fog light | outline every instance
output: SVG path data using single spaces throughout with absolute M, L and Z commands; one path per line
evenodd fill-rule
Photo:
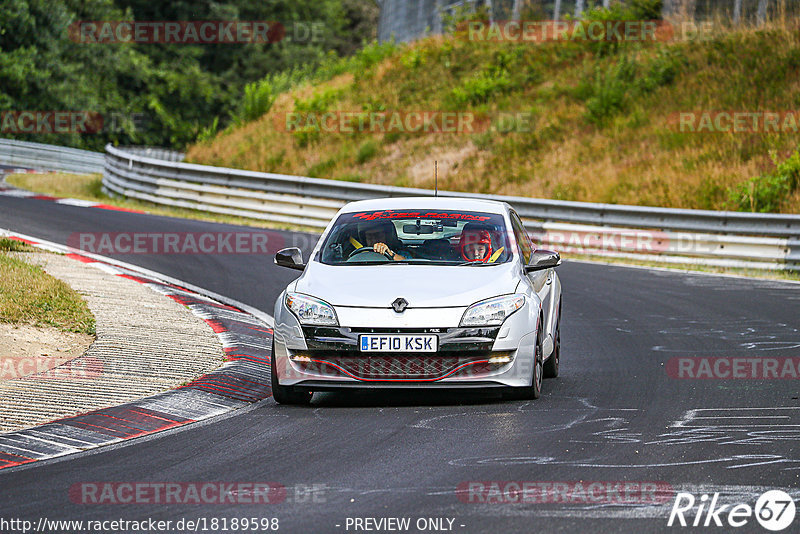
M 294 355 L 290 356 L 290 359 L 295 362 L 304 362 L 306 363 L 311 362 L 311 358 L 307 356 L 301 355 Z
M 512 361 L 512 357 L 508 355 L 504 355 L 502 356 L 494 356 L 490 358 L 489 357 L 488 363 L 491 364 L 502 364 L 509 363 Z

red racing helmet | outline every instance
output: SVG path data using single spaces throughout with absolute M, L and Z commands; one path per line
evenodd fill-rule
M 490 234 L 488 230 L 476 229 L 465 229 L 462 233 L 460 239 L 460 249 L 462 258 L 467 261 L 474 261 L 487 262 L 492 254 L 492 243 Z M 486 245 L 486 254 L 481 258 L 470 258 L 467 254 L 467 247 L 479 244 Z

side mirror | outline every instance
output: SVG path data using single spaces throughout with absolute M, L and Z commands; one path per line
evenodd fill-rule
M 299 248 L 295 247 L 279 250 L 275 255 L 274 262 L 275 264 L 280 266 L 303 271 L 306 265 L 303 263 L 302 254 Z
M 533 272 L 556 267 L 561 264 L 561 259 L 558 252 L 546 250 L 535 250 L 533 253 L 529 262 L 525 267 L 525 272 Z

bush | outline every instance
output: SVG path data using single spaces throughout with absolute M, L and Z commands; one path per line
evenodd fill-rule
M 26 243 L 18 240 L 4 237 L 0 238 L 0 252 L 29 252 L 35 250 L 35 249 Z
M 651 92 L 663 86 L 673 83 L 677 77 L 685 60 L 679 53 L 662 50 L 647 64 L 641 64 L 631 56 L 625 55 L 604 68 L 596 65 L 593 72 L 588 75 L 590 81 L 581 83 L 573 92 L 573 96 L 586 101 L 588 119 L 595 124 L 603 125 L 612 117 L 625 110 L 630 98 Z
M 304 83 L 330 79 L 346 72 L 351 72 L 357 77 L 396 51 L 398 47 L 394 40 L 382 43 L 373 42 L 366 44 L 352 56 L 341 58 L 332 50 L 305 64 L 269 75 L 262 79 L 245 86 L 243 99 L 234 118 L 235 123 L 240 124 L 254 120 L 266 114 L 271 108 L 278 96 Z M 295 101 L 296 111 L 302 111 L 322 113 L 326 111 L 331 103 L 339 98 L 339 93 L 332 91 L 327 91 L 315 96 L 308 101 Z M 213 137 L 217 130 L 218 118 L 214 125 L 203 129 L 196 140 L 203 141 Z
M 729 199 L 736 210 L 767 213 L 779 211 L 783 203 L 800 185 L 800 151 L 796 150 L 789 158 L 782 162 L 777 162 L 777 154 L 773 152 L 771 156 L 776 166 L 776 170 L 772 173 L 755 177 L 729 191 Z
M 315 64 L 308 64 L 301 69 L 302 77 L 307 81 L 328 80 L 350 71 L 357 78 L 361 77 L 379 63 L 396 52 L 400 46 L 393 40 L 380 43 L 374 41 L 366 44 L 352 56 L 341 58 L 331 51 Z
M 357 155 L 356 159 L 358 164 L 362 164 L 371 159 L 377 154 L 378 150 L 378 146 L 376 142 L 372 140 L 367 140 L 360 146 Z
M 414 70 L 426 64 L 426 57 L 427 55 L 425 50 L 419 47 L 415 47 L 410 50 L 400 58 L 401 63 L 409 70 Z
M 611 117 L 624 110 L 628 93 L 636 76 L 638 66 L 635 61 L 627 57 L 623 57 L 604 71 L 594 71 L 594 81 L 589 92 L 592 96 L 586 101 L 589 120 L 597 124 L 603 124 Z
M 685 58 L 678 53 L 667 49 L 661 49 L 648 66 L 644 75 L 639 84 L 641 90 L 645 92 L 652 91 L 659 87 L 671 84 L 676 78 L 682 67 L 685 63 Z
M 493 95 L 503 93 L 511 89 L 512 83 L 508 69 L 514 59 L 510 53 L 500 52 L 494 55 L 492 64 L 473 76 L 465 80 L 460 87 L 455 87 L 448 96 L 447 100 L 452 109 L 460 109 L 468 105 L 478 105 L 488 102 Z
M 240 110 L 236 117 L 236 122 L 248 122 L 259 118 L 268 112 L 271 108 L 277 96 L 270 78 L 265 79 L 255 82 L 246 85 Z
M 362 105 L 362 110 L 365 112 L 372 112 L 376 113 L 383 112 L 387 109 L 385 104 L 379 100 L 371 96 L 369 96 L 366 101 Z
M 393 131 L 394 132 L 389 132 L 384 135 L 383 140 L 383 144 L 387 145 L 392 144 L 399 140 L 401 136 L 399 132 Z
M 324 113 L 328 111 L 331 105 L 339 99 L 341 95 L 341 90 L 326 89 L 319 93 L 315 93 L 309 100 L 295 100 L 294 105 L 295 112 L 318 113 Z
M 304 126 L 291 133 L 300 148 L 304 148 L 320 139 L 320 128 L 317 126 Z
M 211 125 L 208 126 L 201 129 L 197 137 L 197 142 L 203 142 L 212 140 L 216 135 L 218 130 L 219 122 L 219 117 L 215 117 Z
M 318 123 L 323 119 L 319 116 L 325 113 L 329 110 L 331 105 L 341 97 L 342 93 L 342 89 L 326 89 L 319 93 L 316 93 L 307 100 L 301 100 L 295 99 L 294 106 L 294 112 L 308 114 L 306 125 L 292 132 L 293 136 L 297 142 L 299 147 L 303 148 L 319 140 L 322 126 Z
M 662 18 L 663 6 L 663 0 L 630 0 L 629 9 L 632 19 L 633 20 L 659 20 Z
M 475 105 L 487 102 L 493 94 L 505 91 L 510 85 L 510 81 L 506 76 L 494 78 L 484 74 L 479 75 L 468 79 L 461 86 L 453 89 L 450 95 L 449 100 L 453 108 L 461 108 L 467 105 Z
M 336 163 L 336 159 L 328 159 L 313 165 L 308 169 L 307 174 L 309 177 L 320 178 L 322 177 L 335 167 Z
M 365 45 L 359 51 L 346 61 L 350 63 L 350 70 L 355 73 L 359 71 L 369 69 L 381 62 L 388 57 L 392 55 L 398 50 L 398 46 L 393 39 L 382 43 L 375 41 Z

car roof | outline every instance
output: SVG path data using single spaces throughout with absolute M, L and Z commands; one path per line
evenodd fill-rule
M 341 209 L 341 213 L 350 213 L 360 211 L 398 210 L 420 209 L 441 210 L 458 210 L 499 214 L 505 214 L 510 207 L 507 203 L 503 202 L 481 199 L 458 197 L 397 197 L 365 200 L 348 203 Z

